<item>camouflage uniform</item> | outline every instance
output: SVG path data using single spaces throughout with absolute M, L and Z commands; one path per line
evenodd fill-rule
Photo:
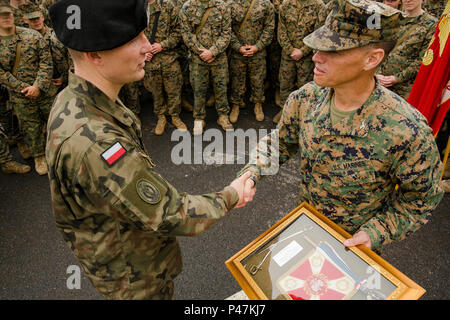
M 189 51 L 187 47 L 183 41 L 179 41 L 177 48 L 175 49 L 178 54 L 178 61 L 179 61 L 183 79 L 182 94 L 182 105 L 184 101 L 190 103 L 188 97 L 193 97 L 193 92 L 192 88 L 190 84 L 189 67 L 189 60 L 188 62 Z M 173 0 L 175 8 L 174 10 L 177 12 L 177 16 L 179 16 L 179 12 L 186 1 L 184 0 Z M 191 105 L 189 112 L 193 112 L 193 108 Z
M 63 83 L 62 87 L 67 86 L 68 80 L 68 75 L 70 70 L 73 70 L 73 62 L 71 58 L 67 48 L 57 39 L 55 34 L 56 33 L 52 32 L 52 41 L 53 45 L 52 50 L 52 56 L 54 65 L 54 69 L 59 73 Z
M 222 0 L 209 0 L 203 9 L 201 0 L 188 0 L 183 6 L 179 14 L 181 29 L 183 40 L 189 50 L 190 60 L 189 66 L 190 70 L 190 80 L 194 93 L 194 118 L 198 120 L 205 120 L 205 108 L 206 96 L 211 76 L 213 85 L 217 113 L 220 115 L 228 115 L 229 109 L 227 94 L 228 72 L 228 63 L 226 51 L 231 39 L 231 10 Z M 214 62 L 208 63 L 202 60 L 199 56 L 201 53 L 200 48 L 209 49 L 215 58 Z M 197 36 L 195 32 L 196 27 L 200 25 L 203 14 L 207 8 L 212 8 L 209 17 Z
M 371 240 L 374 249 L 395 240 L 400 240 L 417 229 L 428 221 L 431 213 L 444 196 L 438 186 L 442 165 L 432 133 L 424 117 L 416 110 L 395 94 L 378 84 L 372 94 L 366 102 L 354 115 L 331 127 L 329 107 L 333 93 L 333 89 L 320 87 L 311 82 L 290 95 L 285 105 L 280 123 L 277 128 L 279 132 L 279 164 L 281 165 L 296 154 L 300 153 L 300 168 L 299 173 L 301 178 L 299 203 L 307 201 L 348 232 L 352 234 L 359 230 L 367 232 Z M 268 163 L 261 153 L 257 165 L 247 165 L 242 172 L 250 170 L 259 178 L 261 168 L 266 167 Z M 268 136 L 263 141 L 265 145 L 274 139 Z M 399 190 L 395 190 L 396 184 L 399 184 Z
M 25 27 L 27 28 L 28 26 L 29 25 L 25 23 L 23 19 L 23 14 L 21 10 L 17 8 L 12 7 L 14 16 L 14 22 L 16 26 Z
M 162 7 L 160 0 L 153 1 L 154 10 L 149 17 L 149 24 L 145 34 L 150 39 L 152 32 L 156 13 L 160 12 L 154 43 L 160 43 L 162 47 L 162 51 L 153 56 L 151 60 L 147 62 L 145 67 L 146 73 L 144 80 L 144 85 L 146 89 L 152 93 L 154 104 L 154 113 L 157 115 L 167 115 L 178 117 L 181 111 L 181 97 L 183 81 L 180 65 L 177 59 L 178 55 L 176 48 L 181 39 L 178 16 L 178 13 L 172 1 L 166 0 L 162 0 Z M 165 102 L 165 93 L 167 96 L 167 105 Z
M 44 149 L 45 141 L 43 127 L 47 120 L 50 107 L 55 97 L 47 95 L 52 86 L 51 82 L 53 71 L 53 66 L 47 42 L 44 39 L 38 32 L 27 28 L 16 27 L 16 31 L 14 35 L 10 37 L 1 37 L 0 64 L 0 84 L 5 85 L 8 89 L 11 103 L 18 118 L 21 131 L 28 136 L 32 153 L 35 158 L 44 155 Z M 41 92 L 39 97 L 33 100 L 25 97 L 20 91 L 31 85 L 37 87 Z M 13 68 L 16 54 L 16 47 L 19 40 L 21 44 L 21 58 L 18 67 L 17 76 L 11 74 Z
M 139 87 L 139 83 L 141 82 L 131 82 L 133 83 L 128 83 L 123 86 L 120 91 L 119 96 L 119 97 L 124 104 L 128 106 L 131 111 L 137 115 L 138 114 L 139 114 L 141 109 L 139 97 L 140 96 Z
M 53 74 L 52 78 L 54 79 L 58 78 L 62 78 L 62 75 L 58 66 L 57 62 L 59 58 L 58 55 L 64 46 L 61 42 L 59 42 L 51 28 L 46 26 L 44 30 L 41 33 L 44 39 L 47 43 L 49 50 L 52 62 L 53 70 Z M 51 83 L 46 93 L 46 95 L 50 100 L 54 99 L 60 87 L 55 86 Z M 51 108 L 52 100 L 51 103 L 44 107 Z M 48 117 L 49 110 L 45 112 Z
M 273 5 L 275 14 L 275 26 L 274 31 L 273 38 L 270 44 L 267 48 L 268 62 L 267 68 L 268 72 L 268 77 L 271 83 L 272 89 L 276 90 L 276 94 L 279 94 L 279 89 L 280 85 L 279 80 L 279 73 L 281 57 L 281 48 L 279 44 L 277 35 L 279 14 L 279 9 L 281 5 L 282 0 L 270 0 Z
M 45 20 L 44 20 L 46 25 L 52 27 L 50 18 L 48 10 L 51 5 L 53 4 L 58 0 L 43 0 L 39 5 L 43 13 Z
M 176 236 L 194 236 L 204 231 L 238 203 L 238 195 L 233 187 L 227 187 L 221 192 L 195 196 L 179 192 L 154 171 L 154 165 L 143 143 L 140 120 L 120 102 L 115 103 L 93 85 L 71 73 L 69 77 L 69 86 L 59 94 L 50 115 L 46 157 L 48 162 L 53 211 L 57 227 L 67 244 L 71 248 L 95 287 L 107 299 L 170 299 L 173 294 L 173 278 L 182 271 L 182 259 Z M 126 150 L 122 157 L 110 164 L 105 161 L 105 152 L 117 143 Z
M 430 14 L 436 18 L 439 19 L 443 13 L 447 2 L 446 0 L 424 0 L 423 8 Z
M 314 63 L 312 61 L 313 51 L 303 43 L 302 39 L 316 29 L 319 25 L 320 20 L 319 15 L 323 6 L 322 0 L 286 0 L 281 3 L 278 30 L 278 40 L 282 49 L 279 78 L 280 80 L 280 98 L 281 106 L 283 106 L 289 94 L 302 86 L 306 83 L 312 80 L 313 76 Z M 293 60 L 290 56 L 295 47 L 303 52 L 303 57 L 297 61 Z
M 6 140 L 7 136 L 5 131 L 4 130 L 1 121 L 0 124 L 0 164 L 3 164 L 7 162 L 12 161 L 12 156 L 10 152 L 8 144 Z
M 261 140 L 255 150 L 251 152 L 250 161 L 239 174 L 251 170 L 254 179 L 260 179 L 268 173 L 273 173 L 295 155 L 299 156 L 300 195 L 298 203 L 306 201 L 351 234 L 363 230 L 370 238 L 372 249 L 377 250 L 388 243 L 403 239 L 429 221 L 432 211 L 436 208 L 443 196 L 439 183 L 442 166 L 435 140 L 424 116 L 396 94 L 374 81 L 374 89 L 366 101 L 357 109 L 332 126 L 330 108 L 336 89 L 319 86 L 312 81 L 294 92 L 287 99 L 277 130 Z M 362 47 L 374 41 L 390 41 L 396 38 L 401 18 L 400 12 L 378 3 L 381 28 L 368 29 L 367 20 L 373 13 L 374 2 L 366 0 L 339 0 L 324 25 L 303 39 L 304 43 L 315 50 L 332 52 Z
M 406 38 L 396 45 L 396 46 L 390 53 L 387 58 L 380 67 L 379 73 L 385 76 L 389 76 L 394 75 L 399 82 L 388 88 L 407 100 L 411 89 L 422 62 L 422 58 L 427 50 L 433 36 L 437 23 L 437 19 L 425 12 L 417 17 L 405 18 L 398 36 L 399 40 L 408 31 Z
M 272 41 L 275 24 L 275 17 L 272 3 L 268 0 L 235 0 L 232 6 L 232 32 L 231 45 L 232 49 L 230 65 L 231 91 L 230 102 L 234 105 L 239 105 L 244 106 L 244 97 L 246 90 L 246 77 L 248 72 L 251 88 L 250 102 L 263 104 L 265 100 L 264 93 L 264 81 L 266 77 L 266 48 Z M 251 57 L 245 57 L 239 52 L 240 48 L 245 45 L 253 45 L 257 47 L 258 51 Z M 254 1 L 253 7 L 244 26 L 242 24 L 252 1 Z

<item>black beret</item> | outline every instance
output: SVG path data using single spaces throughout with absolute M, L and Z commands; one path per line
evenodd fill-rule
M 110 50 L 121 46 L 132 40 L 148 26 L 148 0 L 60 0 L 51 6 L 49 10 L 50 16 L 55 33 L 58 39 L 67 47 L 82 52 L 90 52 Z

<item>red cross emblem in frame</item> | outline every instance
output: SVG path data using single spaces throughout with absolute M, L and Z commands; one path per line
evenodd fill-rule
M 289 272 L 279 279 L 278 285 L 282 292 L 288 295 L 292 300 L 341 300 L 351 297 L 355 291 L 355 281 L 327 257 L 321 250 L 315 249 L 301 262 L 294 267 Z

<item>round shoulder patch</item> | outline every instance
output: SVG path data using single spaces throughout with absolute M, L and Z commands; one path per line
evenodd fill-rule
M 148 203 L 153 205 L 159 203 L 161 200 L 161 195 L 159 191 L 152 183 L 147 180 L 143 179 L 142 179 L 137 182 L 136 186 L 137 192 L 140 198 L 144 201 Z

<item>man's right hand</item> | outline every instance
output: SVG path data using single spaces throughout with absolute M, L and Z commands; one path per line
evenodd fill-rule
M 301 59 L 302 57 L 303 59 L 303 52 L 299 49 L 298 48 L 294 48 L 294 49 L 290 56 L 291 58 L 297 61 Z
M 149 52 L 145 54 L 146 59 L 144 60 L 148 62 L 149 60 L 150 62 L 153 56 L 153 54 Z
M 249 170 L 241 176 L 232 182 L 230 185 L 232 187 L 236 190 L 239 195 L 239 200 L 235 207 L 233 208 L 240 208 L 246 205 L 247 203 L 252 201 L 254 196 L 256 192 L 256 188 L 252 187 L 254 186 L 254 182 L 250 178 L 252 174 Z
M 21 93 L 25 95 L 25 97 L 32 99 L 36 99 L 40 96 L 40 92 L 39 88 L 33 86 L 29 86 L 21 91 Z

